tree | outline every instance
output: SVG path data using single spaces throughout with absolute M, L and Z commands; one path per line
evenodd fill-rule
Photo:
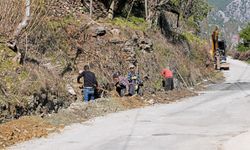
M 90 0 L 90 17 L 92 17 L 93 11 L 93 0 Z
M 15 30 L 11 39 L 7 42 L 7 46 L 11 48 L 13 51 L 17 53 L 17 57 L 18 57 L 20 63 L 23 63 L 23 60 L 25 56 L 25 54 L 21 53 L 19 49 L 18 48 L 17 44 L 18 40 L 18 37 L 23 29 L 27 27 L 29 21 L 31 16 L 30 10 L 31 4 L 30 0 L 25 0 L 25 12 L 22 22 L 20 23 L 19 24 Z
M 163 12 L 169 12 L 173 13 L 177 15 L 177 28 L 179 25 L 179 20 L 180 18 L 184 18 L 184 21 L 188 21 L 189 18 L 193 18 L 191 19 L 196 23 L 197 23 L 205 18 L 207 18 L 206 17 L 211 9 L 211 8 L 207 2 L 205 1 L 207 0 L 160 0 L 156 3 L 153 3 L 151 0 L 151 6 L 149 12 L 153 12 L 154 13 L 150 13 L 150 21 L 148 22 L 152 22 L 154 24 L 158 22 L 158 19 L 162 13 Z
M 145 17 L 147 21 L 148 18 L 148 0 L 145 0 Z
M 238 46 L 238 50 L 241 51 L 249 51 L 250 49 L 250 22 L 240 33 L 240 37 L 243 41 L 243 43 L 240 43 Z
M 240 37 L 246 42 L 250 42 L 250 22 L 240 33 Z
M 108 17 L 109 19 L 113 19 L 114 17 L 114 12 L 115 0 L 112 0 L 108 11 Z

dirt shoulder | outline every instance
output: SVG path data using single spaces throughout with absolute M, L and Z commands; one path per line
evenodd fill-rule
M 25 117 L 5 123 L 0 125 L 0 149 L 3 149 L 14 144 L 29 140 L 35 138 L 45 137 L 49 134 L 53 132 L 57 132 L 65 126 L 75 123 L 83 122 L 92 118 L 105 115 L 110 113 L 148 106 L 159 103 L 165 104 L 177 101 L 184 97 L 188 97 L 196 95 L 195 93 L 188 90 L 182 89 L 184 90 L 176 90 L 169 92 L 161 92 L 151 95 L 147 94 L 143 97 L 136 96 L 120 98 L 121 97 L 105 98 L 98 99 L 94 102 L 85 103 L 80 101 L 71 104 L 69 108 L 63 109 L 56 114 L 52 114 L 46 117 L 42 118 L 39 116 Z
M 58 132 L 66 126 L 74 123 L 78 123 L 83 122 L 96 117 L 105 115 L 110 113 L 114 113 L 120 111 L 124 111 L 129 109 L 140 108 L 156 104 L 166 104 L 183 100 L 183 98 L 189 97 L 197 95 L 196 91 L 206 90 L 206 85 L 210 84 L 219 83 L 223 81 L 223 75 L 221 72 L 217 72 L 217 73 L 213 75 L 213 79 L 204 80 L 198 84 L 194 88 L 188 89 L 180 89 L 167 92 L 161 91 L 154 93 L 147 93 L 142 97 L 137 96 L 127 97 L 122 98 L 114 96 L 107 98 L 100 98 L 93 102 L 86 103 L 79 101 L 73 103 L 66 109 L 62 109 L 57 113 L 51 114 L 42 118 L 41 116 L 37 116 L 23 117 L 17 120 L 14 120 L 0 125 L 0 149 L 4 149 L 9 146 L 35 138 L 45 137 L 49 134 L 54 132 Z
M 14 144 L 20 142 L 26 141 L 36 137 L 37 138 L 47 136 L 49 133 L 57 131 L 59 128 L 59 126 L 55 126 L 53 125 L 41 118 L 39 117 L 34 116 L 30 117 L 23 117 L 17 120 L 14 120 L 0 125 L 0 149 L 4 149 L 6 147 Z

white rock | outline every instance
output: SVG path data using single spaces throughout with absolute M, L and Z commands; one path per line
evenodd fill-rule
M 67 84 L 66 86 L 66 90 L 72 95 L 76 95 L 76 93 L 73 88 L 70 84 Z

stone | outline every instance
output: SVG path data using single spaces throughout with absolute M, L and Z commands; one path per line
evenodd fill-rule
M 132 40 L 136 42 L 139 38 L 137 34 L 135 32 L 132 36 Z
M 149 52 L 153 51 L 153 44 L 152 40 L 151 40 L 148 38 L 141 38 L 143 39 L 139 39 L 139 45 L 140 49 L 144 51 Z
M 68 94 L 75 95 L 76 95 L 76 93 L 73 88 L 70 84 L 67 84 L 66 86 L 66 90 L 70 93 Z
M 147 102 L 152 105 L 153 103 L 154 105 L 155 101 L 154 99 L 151 99 L 148 101 Z
M 114 28 L 116 29 L 112 29 L 111 32 L 113 36 L 119 36 L 121 32 L 119 31 L 121 30 Z
M 96 30 L 96 32 L 95 32 L 97 36 L 102 36 L 106 34 L 106 30 L 105 27 L 101 26 L 102 27 L 97 27 Z
M 41 93 L 41 97 L 44 101 L 47 97 L 47 96 L 44 92 L 42 95 Z

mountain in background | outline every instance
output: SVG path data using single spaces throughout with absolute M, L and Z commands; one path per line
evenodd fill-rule
M 250 21 L 250 1 L 248 0 L 219 0 L 221 1 L 213 0 L 208 0 L 208 1 L 214 8 L 213 13 L 212 11 L 212 16 L 216 18 L 217 19 L 222 19 L 224 23 L 225 23 L 233 19 L 234 20 L 242 24 L 246 24 L 245 23 Z
M 249 22 L 250 22 L 250 1 L 248 0 L 208 0 L 209 3 L 213 6 L 213 10 L 210 14 L 209 19 L 209 25 L 212 29 L 215 25 L 219 25 L 221 27 L 224 38 L 228 40 L 231 43 L 235 44 L 239 41 L 238 34 L 241 29 Z
M 227 5 L 231 3 L 233 0 L 208 0 L 209 3 L 215 7 L 222 10 L 225 9 Z

